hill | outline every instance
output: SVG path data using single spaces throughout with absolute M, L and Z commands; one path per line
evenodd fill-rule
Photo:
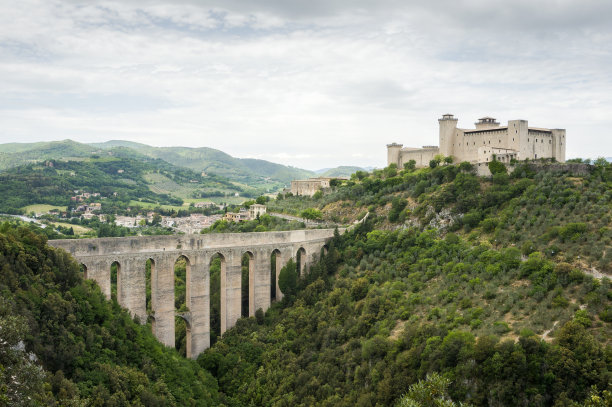
M 270 162 L 263 160 L 235 158 L 221 151 L 210 148 L 164 147 L 154 147 L 143 144 L 126 141 L 110 141 L 103 143 L 84 144 L 68 140 L 53 142 L 29 143 L 16 143 L 0 144 L 0 171 L 26 164 L 37 163 L 47 160 L 81 160 L 94 156 L 112 156 L 142 160 L 154 158 L 163 160 L 176 166 L 189 168 L 198 173 L 203 172 L 212 176 L 220 176 L 242 185 L 259 189 L 264 192 L 281 188 L 292 180 L 306 178 L 313 175 L 313 172 Z
M 605 273 L 612 273 L 612 166 L 523 164 L 508 175 L 503 171 L 490 178 L 478 178 L 468 163 L 427 169 L 398 171 L 393 167 L 358 176 L 318 198 L 290 197 L 268 204 L 279 209 L 319 208 L 328 219 L 346 217 L 348 221 L 368 215 L 365 221 L 330 245 L 329 254 L 278 304 L 267 313 L 264 321 L 242 320 L 197 361 L 219 379 L 220 389 L 238 404 L 361 406 L 393 405 L 409 386 L 437 371 L 450 381 L 449 394 L 455 400 L 478 406 L 507 405 L 577 406 L 611 386 L 612 287 Z
M 160 159 L 176 166 L 188 168 L 198 173 L 224 178 L 242 187 L 249 187 L 262 193 L 273 192 L 289 185 L 292 180 L 309 178 L 315 176 L 316 172 L 270 162 L 265 160 L 236 158 L 216 149 L 204 147 L 199 148 L 179 147 L 155 147 L 140 143 L 120 140 L 113 140 L 101 143 L 82 144 L 71 140 L 53 142 L 0 144 L 0 171 L 26 164 L 39 163 L 46 160 L 81 160 L 95 156 L 111 156 L 139 160 Z M 327 169 L 323 176 L 336 177 L 347 177 L 361 168 L 342 166 L 337 168 Z
M 74 159 L 88 157 L 96 151 L 97 149 L 87 145 L 75 142 L 71 140 L 65 140 L 61 141 L 32 143 L 16 143 L 0 144 L 0 171 L 25 164 L 39 162 L 48 159 L 70 158 Z
M 323 177 L 349 177 L 358 171 L 364 171 L 364 168 L 352 166 L 339 166 L 339 167 L 327 169 L 318 174 Z
M 93 146 L 105 149 L 113 148 L 119 146 L 127 147 L 150 157 L 159 158 L 175 165 L 186 167 L 198 171 L 211 172 L 248 185 L 259 186 L 268 184 L 272 181 L 278 183 L 288 184 L 291 180 L 305 178 L 312 176 L 312 172 L 263 160 L 235 158 L 219 150 L 206 147 L 197 148 L 179 147 L 153 147 L 137 143 L 122 141 L 111 141 L 103 143 L 92 144 Z
M 46 160 L 45 165 L 33 164 L 12 168 L 0 173 L 0 213 L 20 213 L 20 209 L 27 206 L 44 204 L 65 207 L 78 205 L 70 198 L 84 192 L 98 195 L 92 199 L 97 202 L 102 202 L 102 212 L 111 214 L 125 209 L 135 201 L 139 201 L 145 204 L 182 206 L 184 199 L 240 193 L 245 196 L 257 196 L 259 191 L 246 187 L 242 187 L 216 175 L 203 176 L 189 169 L 178 167 L 161 160 L 147 157 L 129 158 L 137 154 L 133 150 L 113 149 L 113 155 L 95 155 L 76 161 Z
M 0 292 L 6 299 L 0 306 L 0 319 L 15 313 L 32 329 L 25 341 L 27 352 L 33 352 L 50 375 L 37 379 L 38 390 L 46 379 L 49 398 L 95 398 L 103 405 L 114 405 L 125 399 L 146 405 L 203 405 L 221 402 L 225 405 L 282 405 L 361 406 L 393 405 L 410 387 L 435 372 L 448 381 L 449 398 L 476 406 L 536 405 L 557 406 L 607 405 L 612 399 L 612 283 L 612 165 L 600 160 L 593 165 L 582 163 L 553 164 L 542 162 L 517 163 L 510 173 L 504 165 L 492 164 L 493 177 L 478 177 L 469 163 L 399 171 L 394 167 L 360 173 L 315 197 L 280 197 L 267 203 L 270 209 L 291 212 L 317 208 L 327 221 L 338 222 L 362 221 L 330 242 L 328 253 L 299 279 L 293 261 L 279 271 L 279 284 L 285 296 L 264 314 L 242 319 L 197 359 L 197 366 L 166 348 L 163 352 L 149 341 L 151 328 L 135 325 L 115 303 L 104 302 L 94 284 L 80 280 L 75 265 L 67 256 L 44 245 L 44 240 L 24 228 L 0 227 Z M 211 309 L 219 310 L 220 260 L 211 270 Z M 14 355 L 5 371 L 28 370 L 27 354 Z M 184 291 L 185 266 L 179 275 L 175 264 L 176 287 Z M 102 177 L 109 158 L 103 157 L 95 166 Z M 249 275 L 248 262 L 242 265 L 243 285 Z M 43 167 L 42 171 L 65 171 L 61 168 Z
M 0 334 L 0 404 L 17 406 L 42 405 L 74 405 L 109 406 L 123 405 L 174 406 L 192 405 L 197 406 L 218 405 L 217 382 L 211 375 L 192 361 L 181 358 L 175 350 L 162 346 L 153 336 L 149 326 L 142 326 L 114 301 L 107 301 L 97 285 L 83 279 L 76 263 L 65 253 L 47 246 L 44 238 L 23 227 L 15 228 L 3 223 L 0 227 L 0 324 L 2 328 Z

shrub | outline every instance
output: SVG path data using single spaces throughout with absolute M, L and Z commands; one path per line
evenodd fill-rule
M 279 287 L 284 295 L 292 295 L 296 293 L 296 289 L 298 280 L 298 274 L 296 264 L 291 258 L 286 265 L 282 268 L 279 274 L 278 281 Z
M 502 163 L 494 159 L 494 160 L 488 163 L 488 167 L 492 175 L 494 176 L 501 173 L 506 174 L 507 170 L 506 166 Z

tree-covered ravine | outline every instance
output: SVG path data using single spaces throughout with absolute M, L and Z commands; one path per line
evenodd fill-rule
M 256 406 L 452 406 L 603 406 L 612 404 L 612 291 L 609 278 L 612 234 L 612 168 L 600 162 L 582 174 L 559 172 L 553 167 L 532 171 L 527 165 L 512 173 L 479 179 L 467 165 L 442 165 L 429 169 L 392 168 L 359 175 L 314 198 L 287 197 L 270 204 L 279 207 L 322 210 L 323 216 L 349 216 L 349 211 L 367 211 L 366 220 L 329 242 L 329 251 L 300 279 L 293 262 L 276 271 L 285 296 L 264 313 L 242 319 L 221 337 L 212 336 L 213 346 L 193 361 L 184 358 L 184 342 L 178 330 L 177 350 L 163 347 L 153 336 L 149 325 L 133 319 L 112 300 L 106 300 L 95 283 L 84 280 L 76 263 L 67 254 L 46 245 L 46 237 L 25 226 L 3 224 L 0 229 L 0 405 L 190 406 L 195 405 Z M 177 311 L 183 306 L 187 262 L 180 259 L 175 265 Z M 213 260 L 211 271 L 213 330 L 215 326 L 220 260 Z M 247 258 L 242 267 L 248 276 Z

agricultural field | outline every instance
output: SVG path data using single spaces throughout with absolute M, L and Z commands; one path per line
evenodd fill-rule
M 51 210 L 56 209 L 60 211 L 65 211 L 67 210 L 67 206 L 60 206 L 45 204 L 31 204 L 33 205 L 29 205 L 22 208 L 24 212 L 24 213 L 28 214 L 32 212 L 37 213 L 47 213 Z
M 60 226 L 66 228 L 72 228 L 74 232 L 75 235 L 84 235 L 89 234 L 94 232 L 93 229 L 84 226 L 61 222 L 51 222 L 51 224 L 57 227 Z
M 161 205 L 154 203 L 140 201 L 134 200 L 129 201 L 129 206 L 139 206 L 146 209 L 152 209 L 162 207 L 160 208 L 171 210 L 179 211 L 179 210 L 188 208 L 189 204 L 183 204 L 182 206 L 170 205 Z

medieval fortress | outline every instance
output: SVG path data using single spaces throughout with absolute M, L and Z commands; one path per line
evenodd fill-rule
M 401 144 L 393 143 L 387 145 L 388 165 L 396 164 L 400 169 L 412 159 L 416 162 L 416 167 L 426 167 L 435 156 L 453 157 L 455 162 L 467 161 L 480 166 L 485 166 L 494 159 L 508 164 L 512 160 L 531 160 L 543 158 L 549 159 L 553 158 L 559 162 L 565 162 L 565 139 L 566 133 L 565 129 L 553 129 L 529 127 L 527 120 L 510 120 L 506 126 L 501 126 L 493 117 L 482 117 L 475 124 L 475 129 L 462 129 L 457 127 L 458 119 L 451 114 L 444 114 L 439 120 L 439 146 L 424 146 L 420 148 L 405 147 Z

